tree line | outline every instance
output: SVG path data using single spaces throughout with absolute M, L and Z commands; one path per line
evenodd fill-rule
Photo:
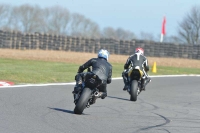
M 87 18 L 83 15 L 76 13 L 72 13 L 67 9 L 63 7 L 59 6 L 55 6 L 44 8 L 39 7 L 41 6 L 36 5 L 32 5 L 26 4 L 18 6 L 13 6 L 4 4 L 0 4 L 0 28 L 3 30 L 14 30 L 28 33 L 41 32 L 45 33 L 54 34 L 73 36 L 77 36 L 89 38 L 111 38 L 121 40 L 129 40 L 138 39 L 152 41 L 160 40 L 155 37 L 150 33 L 146 33 L 142 32 L 138 38 L 133 32 L 119 28 L 115 29 L 111 27 L 106 27 L 101 30 L 98 24 Z M 176 36 L 166 36 L 164 41 L 166 42 L 179 43 L 183 43 L 191 45 L 200 45 L 200 6 L 194 6 L 183 19 L 178 25 L 178 30 Z

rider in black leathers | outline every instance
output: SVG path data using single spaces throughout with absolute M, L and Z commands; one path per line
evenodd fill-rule
M 144 74 L 142 78 L 141 79 L 141 89 L 144 90 L 145 90 L 145 86 L 151 81 L 151 79 L 148 75 L 147 72 L 149 71 L 149 67 L 147 58 L 142 54 L 144 54 L 144 50 L 142 48 L 138 47 L 137 49 L 136 47 L 135 54 L 131 55 L 127 60 L 127 61 L 124 66 L 124 72 L 123 70 L 122 75 L 124 82 L 125 85 L 123 89 L 125 92 L 128 88 L 129 83 L 128 82 L 128 70 L 130 65 L 134 67 L 137 67 L 138 66 L 140 70 L 142 70 Z
M 106 87 L 108 86 L 106 85 L 111 83 L 112 71 L 112 65 L 108 62 L 109 52 L 107 50 L 101 49 L 98 53 L 98 58 L 93 58 L 87 61 L 87 62 L 80 66 L 78 70 L 78 74 L 75 76 L 76 84 L 72 93 L 75 95 L 82 89 L 82 85 L 83 75 L 82 73 L 83 71 L 91 66 L 92 66 L 92 70 L 91 72 L 95 74 L 102 80 L 102 84 L 96 88 L 99 90 L 100 93 L 99 96 L 102 100 L 103 99 L 107 96 L 107 90 Z M 86 73 L 89 74 L 90 72 Z M 76 98 L 73 99 L 76 100 Z

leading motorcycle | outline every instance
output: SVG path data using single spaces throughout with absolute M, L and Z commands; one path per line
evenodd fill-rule
M 137 101 L 137 97 L 141 92 L 142 91 L 141 84 L 141 79 L 144 73 L 138 68 L 140 67 L 131 67 L 128 71 L 128 79 L 129 85 L 127 91 L 130 95 L 130 100 L 133 101 Z

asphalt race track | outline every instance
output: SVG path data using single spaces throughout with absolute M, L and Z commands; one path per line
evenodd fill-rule
M 129 101 L 129 93 L 122 91 L 123 83 L 121 79 L 115 80 L 108 86 L 108 96 L 105 100 L 97 99 L 96 103 L 89 108 L 85 109 L 83 115 L 77 115 L 73 114 L 74 105 L 72 93 L 73 85 L 60 85 L 40 86 L 18 87 L 0 87 L 0 133 L 200 133 L 200 76 L 190 76 L 188 77 L 184 76 L 182 77 L 153 77 L 151 83 L 147 86 L 146 90 L 140 94 L 136 102 Z

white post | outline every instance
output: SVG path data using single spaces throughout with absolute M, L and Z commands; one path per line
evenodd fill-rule
M 160 42 L 163 42 L 163 34 L 161 34 Z

